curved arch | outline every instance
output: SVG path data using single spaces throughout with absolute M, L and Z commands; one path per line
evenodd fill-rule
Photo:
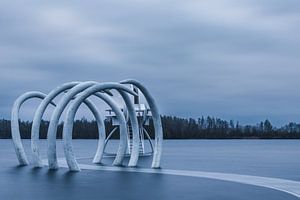
M 108 104 L 112 109 L 115 113 L 118 120 L 120 124 L 120 143 L 121 145 L 125 138 L 125 143 L 127 143 L 127 129 L 125 117 L 117 104 L 112 98 L 105 94 L 97 93 L 95 95 L 100 98 Z M 72 112 L 70 117 L 69 114 L 69 110 L 67 110 L 67 112 L 64 126 L 63 133 L 64 144 L 68 144 L 69 147 L 70 143 L 70 139 L 65 140 L 65 135 L 69 133 L 71 138 L 73 127 L 74 119 L 77 109 L 78 111 L 79 106 L 76 108 L 71 110 L 70 112 Z M 72 150 L 69 150 L 73 148 L 66 147 L 65 150 L 66 159 L 68 164 L 71 171 L 80 171 L 73 152 Z M 103 143 L 97 146 L 102 149 L 98 149 L 101 154 L 100 153 L 98 158 L 94 158 L 93 162 L 96 163 L 100 163 L 104 150 L 105 136 L 104 134 Z M 121 162 L 117 161 L 121 159 L 115 159 L 114 164 L 115 165 L 120 165 L 123 163 Z M 67 120 L 67 116 L 68 116 L 72 119 L 71 121 Z M 126 148 L 125 151 L 126 153 Z
M 124 101 L 127 108 L 128 113 L 130 122 L 132 127 L 133 143 L 132 149 L 129 162 L 128 165 L 130 167 L 135 167 L 137 164 L 139 156 L 139 127 L 137 118 L 135 110 L 134 105 L 131 100 L 127 93 L 121 90 L 118 90 L 118 91 L 121 95 Z
M 139 136 L 139 126 L 135 110 L 134 105 L 127 93 L 121 90 L 118 90 L 117 88 L 117 90 L 123 98 L 125 105 L 124 109 L 126 109 L 125 113 L 123 110 L 123 114 L 125 115 L 126 121 L 127 123 L 128 116 L 130 121 L 132 129 L 133 140 L 132 145 L 133 143 L 132 148 L 128 165 L 129 167 L 133 167 L 137 166 L 137 164 L 139 157 L 139 145 L 140 141 Z M 105 143 L 106 146 L 107 142 L 107 140 Z M 104 148 L 105 150 L 105 145 Z
M 38 98 L 43 99 L 47 96 L 44 93 L 36 91 L 30 91 L 32 92 L 27 92 L 18 97 L 15 101 L 12 109 L 11 118 L 11 126 L 12 138 L 14 145 L 15 151 L 20 165 L 28 165 L 29 163 L 25 152 L 22 144 L 21 139 L 19 127 L 19 111 L 22 104 L 27 100 L 33 98 Z M 54 103 L 50 102 L 52 105 L 56 105 Z
M 38 145 L 39 137 L 39 130 L 42 117 L 47 107 L 52 100 L 60 94 L 73 87 L 80 83 L 81 82 L 69 82 L 61 85 L 56 88 L 49 93 L 43 100 L 36 111 L 34 117 L 31 132 L 31 147 L 32 151 L 33 165 L 36 167 L 42 167 L 43 165 L 42 161 L 39 154 L 39 149 Z M 99 137 L 97 150 L 95 154 L 95 162 L 97 162 L 102 159 L 101 146 L 103 144 L 105 140 L 105 126 L 103 118 L 97 110 L 96 106 L 90 101 L 87 98 L 84 102 L 91 111 L 93 114 L 96 120 L 98 127 Z M 102 132 L 104 135 L 104 140 L 102 134 Z M 104 92 L 108 92 L 110 91 L 106 91 Z
M 52 114 L 49 126 L 47 135 L 48 147 L 47 149 L 49 169 L 57 169 L 58 167 L 56 149 L 56 136 L 59 119 L 63 111 L 69 102 L 74 96 L 83 91 L 87 88 L 97 83 L 93 81 L 89 81 L 87 82 L 80 83 L 69 90 L 66 94 L 60 101 Z
M 123 142 L 125 142 L 127 143 L 127 126 L 125 117 L 122 112 L 118 105 L 113 98 L 112 98 L 105 94 L 99 93 L 98 93 L 93 94 L 98 97 L 107 103 L 112 109 L 115 113 L 118 120 L 120 124 L 120 146 L 118 147 L 122 146 Z M 124 160 L 120 158 L 118 160 L 118 156 L 117 156 L 114 161 L 113 165 L 122 165 L 122 162 L 118 161 L 120 160 Z M 103 142 L 101 146 L 102 155 L 103 155 L 105 146 L 105 140 L 106 134 L 103 141 Z M 125 141 L 123 137 L 125 137 L 126 140 Z M 77 110 L 78 109 L 75 110 L 75 114 Z M 126 148 L 125 151 L 124 156 L 126 152 Z M 95 158 L 93 162 L 95 163 Z M 124 152 L 122 151 L 120 150 L 120 152 Z M 121 156 L 120 154 L 119 157 Z M 73 125 L 72 126 L 73 128 Z
M 67 110 L 65 120 L 63 131 L 63 137 L 65 153 L 68 165 L 71 171 L 79 171 L 80 169 L 74 155 L 71 141 L 72 139 L 72 132 L 74 119 L 76 112 L 83 100 L 94 94 L 101 98 L 108 103 L 110 101 L 108 96 L 98 93 L 96 93 L 104 89 L 116 89 L 123 90 L 131 94 L 135 95 L 135 93 L 126 87 L 120 84 L 116 83 L 101 83 L 93 86 L 83 91 L 72 103 Z M 116 157 L 112 165 L 122 165 L 123 160 L 125 156 L 127 145 L 127 130 L 126 123 L 125 118 L 122 112 L 117 111 L 116 114 L 119 118 L 122 118 L 122 121 L 125 121 L 125 123 L 121 124 L 120 125 L 120 140 L 119 146 Z M 118 105 L 114 103 L 110 106 L 115 110 L 119 110 Z M 115 102 L 111 101 L 110 103 Z
M 131 84 L 135 86 L 142 92 L 145 97 L 150 108 L 151 109 L 154 127 L 155 133 L 155 142 L 154 153 L 152 163 L 152 168 L 160 168 L 160 163 L 162 151 L 163 133 L 161 119 L 158 107 L 154 99 L 146 87 L 145 87 L 139 82 L 135 80 L 131 79 L 127 79 L 127 80 L 120 81 L 121 84 Z
M 39 131 L 42 118 L 43 115 L 47 107 L 52 100 L 61 93 L 73 87 L 79 83 L 80 82 L 68 82 L 70 83 L 65 83 L 52 90 L 43 100 L 40 104 L 35 112 L 35 114 L 33 120 L 31 131 L 31 143 L 32 157 L 33 165 L 36 167 L 41 167 L 43 166 L 42 161 L 39 154 L 39 149 L 38 145 L 39 137 Z
M 97 148 L 93 161 L 95 163 L 100 163 L 103 156 L 103 147 L 105 142 L 106 134 L 105 126 L 103 118 L 98 111 L 96 105 L 91 101 L 87 99 L 85 99 L 84 102 L 89 109 L 90 109 L 94 116 L 96 120 L 97 124 L 99 137 L 98 142 Z

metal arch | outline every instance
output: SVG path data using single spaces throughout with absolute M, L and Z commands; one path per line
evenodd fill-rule
M 152 113 L 153 122 L 155 131 L 155 140 L 154 153 L 152 163 L 152 168 L 160 168 L 160 163 L 162 152 L 163 133 L 161 119 L 158 107 L 154 99 L 146 87 L 142 84 L 136 80 L 131 79 L 127 79 L 120 82 L 122 84 L 131 84 L 135 86 L 142 92 L 145 97 L 150 108 Z
M 30 91 L 32 92 L 27 92 L 18 97 L 15 101 L 12 109 L 11 118 L 11 126 L 12 138 L 17 157 L 20 165 L 28 165 L 29 163 L 25 152 L 22 144 L 19 127 L 19 111 L 23 103 L 27 100 L 33 98 L 37 98 L 44 99 L 47 95 L 43 93 L 38 91 Z M 55 106 L 54 102 L 50 102 L 51 104 Z
M 48 160 L 49 168 L 52 169 L 57 169 L 58 167 L 57 157 L 56 150 L 56 136 L 59 119 L 63 111 L 69 102 L 74 96 L 83 91 L 87 88 L 97 83 L 98 82 L 91 81 L 87 81 L 89 82 L 84 82 L 80 83 L 69 90 L 66 94 L 60 101 L 52 114 L 49 126 L 47 135 L 48 147 L 48 153 L 47 151 L 48 156 Z
M 122 155 L 121 153 L 117 154 L 115 159 L 113 163 L 113 165 L 120 166 L 118 165 L 122 165 L 123 159 L 125 155 L 126 151 L 126 148 L 123 156 L 123 150 L 121 150 L 123 142 L 126 143 L 127 143 L 127 126 L 125 117 L 122 112 L 115 100 L 107 95 L 99 93 L 95 93 L 94 95 L 98 97 L 107 103 L 112 109 L 115 113 L 118 120 L 120 124 L 120 143 L 119 147 L 118 152 L 122 152 Z M 102 149 L 102 153 L 104 152 L 105 146 L 105 137 L 104 139 Z M 123 137 L 126 137 L 126 141 L 124 141 Z
M 98 141 L 97 148 L 93 161 L 93 163 L 101 163 L 101 160 L 103 156 L 103 148 L 105 141 L 106 133 L 104 121 L 103 117 L 100 114 L 97 109 L 96 105 L 91 101 L 87 99 L 85 99 L 84 102 L 84 104 L 86 104 L 93 114 L 97 122 L 98 132 L 99 137 Z
M 50 92 L 41 103 L 35 113 L 31 132 L 31 147 L 32 151 L 33 165 L 36 167 L 42 167 L 43 165 L 42 161 L 39 154 L 39 149 L 38 145 L 39 137 L 39 130 L 42 117 L 46 109 L 50 102 L 60 94 L 65 92 L 67 90 L 79 84 L 81 82 L 69 82 L 61 85 Z M 105 126 L 103 118 L 97 110 L 96 106 L 89 100 L 87 98 L 84 102 L 91 111 L 93 114 L 96 120 L 98 128 L 98 132 L 105 135 Z M 101 141 L 101 139 L 100 135 L 99 136 L 99 138 L 97 150 L 95 156 L 95 160 L 98 160 L 94 162 L 100 162 L 99 159 L 98 159 L 100 151 L 100 144 L 102 145 L 103 141 Z M 104 91 L 107 92 L 109 91 Z
M 135 167 L 137 164 L 139 156 L 139 126 L 135 110 L 134 105 L 127 93 L 121 90 L 116 90 L 119 92 L 123 99 L 125 104 L 125 109 L 124 107 L 123 114 L 125 115 L 126 123 L 128 119 L 128 116 L 132 127 L 133 143 L 132 152 L 130 153 L 130 157 L 128 165 L 130 167 Z M 113 133 L 117 130 L 117 127 L 115 127 L 110 133 L 106 139 L 104 149 Z
M 130 122 L 132 127 L 133 144 L 128 165 L 130 167 L 135 167 L 137 164 L 139 156 L 139 127 L 136 114 L 133 103 L 127 93 L 121 90 L 118 90 L 118 91 L 121 95 L 124 101 L 127 108 L 128 113 Z
M 72 147 L 70 148 L 71 142 L 70 144 L 72 132 L 74 120 L 75 115 L 78 109 L 80 104 L 75 109 L 67 110 L 63 131 L 64 147 L 66 146 L 68 147 L 64 148 L 65 152 L 65 156 L 68 164 L 71 171 L 80 171 L 73 152 Z M 104 101 L 113 109 L 116 114 L 117 117 L 120 124 L 120 135 L 123 139 L 122 135 L 127 135 L 126 122 L 125 117 L 124 117 L 122 112 L 115 101 L 107 95 L 98 93 L 94 94 L 100 98 Z M 104 136 L 102 140 L 103 141 L 102 145 L 97 146 L 101 149 L 98 150 L 101 151 L 101 156 L 100 153 L 97 161 L 95 157 L 93 163 L 99 163 L 102 158 L 104 150 L 105 144 L 105 133 Z M 114 162 L 115 165 L 121 165 L 122 163 L 123 162 L 116 163 Z M 73 105 L 71 104 L 70 108 Z M 70 138 L 66 138 L 69 136 Z M 120 140 L 122 141 L 121 137 Z
M 56 132 L 60 116 L 70 101 L 82 95 L 87 89 L 87 96 L 79 104 L 84 103 L 89 107 L 97 121 L 99 136 L 98 147 L 93 162 L 96 163 L 100 162 L 104 152 L 106 135 L 104 122 L 101 117 L 95 105 L 86 99 L 88 96 L 95 95 L 103 99 L 108 98 L 113 101 L 108 95 L 113 96 L 109 89 L 116 89 L 121 95 L 125 103 L 127 112 L 133 131 L 133 146 L 128 166 L 136 166 L 139 155 L 139 126 L 135 110 L 133 103 L 127 94 L 137 95 L 135 92 L 124 86 L 117 83 L 112 83 L 110 82 L 101 84 L 93 81 L 83 82 L 70 82 L 62 85 L 51 91 L 48 95 L 38 92 L 27 92 L 16 100 L 12 110 L 12 135 L 18 160 L 21 165 L 28 165 L 28 160 L 22 145 L 21 140 L 19 126 L 19 111 L 21 106 L 27 99 L 36 97 L 39 98 L 44 99 L 39 106 L 35 113 L 31 132 L 32 136 L 31 141 L 34 161 L 33 164 L 38 167 L 43 166 L 39 154 L 38 144 L 39 136 L 39 128 L 43 114 L 49 104 L 53 104 L 52 101 L 56 96 L 63 92 L 66 93 L 57 106 L 52 114 L 47 134 L 48 148 L 48 161 L 50 170 L 58 168 L 56 153 Z M 154 154 L 152 164 L 152 168 L 159 168 L 160 164 L 162 141 L 163 137 L 162 132 L 161 121 L 157 106 L 153 98 L 145 87 L 137 81 L 133 80 L 120 81 L 123 84 L 131 84 L 136 86 L 144 95 L 151 110 L 154 124 L 155 134 L 155 141 Z M 126 153 L 127 141 L 127 122 L 124 115 L 119 107 L 115 104 L 110 106 L 118 108 L 119 111 L 115 111 L 115 113 L 119 113 L 119 118 L 124 118 L 121 126 L 123 126 L 123 132 L 120 136 L 120 143 L 113 165 L 121 165 Z M 150 139 L 151 149 L 153 146 Z M 71 134 L 70 139 L 72 139 L 72 131 Z M 66 152 L 68 149 L 64 146 Z M 72 122 L 74 123 L 74 117 Z
M 71 141 L 72 139 L 72 133 L 74 118 L 77 110 L 83 100 L 94 94 L 101 98 L 108 103 L 109 101 L 111 108 L 115 111 L 118 118 L 122 120 L 120 124 L 120 141 L 119 146 L 116 157 L 112 165 L 122 165 L 123 160 L 125 156 L 127 145 L 127 130 L 126 121 L 124 116 L 117 104 L 110 98 L 106 95 L 98 93 L 100 91 L 104 89 L 118 89 L 123 90 L 131 94 L 135 95 L 135 93 L 126 87 L 120 84 L 116 83 L 103 83 L 101 84 L 97 84 L 83 91 L 72 103 L 67 110 L 65 120 L 63 131 L 63 137 L 65 154 L 70 171 L 79 171 L 80 169 L 74 155 Z
M 80 82 L 69 82 L 61 85 L 51 91 L 43 100 L 40 104 L 35 112 L 31 130 L 31 148 L 32 152 L 33 164 L 36 167 L 41 167 L 43 166 L 42 161 L 39 154 L 39 149 L 38 145 L 39 137 L 39 131 L 42 118 L 43 115 L 47 107 L 51 101 L 61 93 L 73 87 L 79 83 Z

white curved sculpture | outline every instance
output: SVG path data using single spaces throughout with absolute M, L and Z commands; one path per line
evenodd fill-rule
M 47 107 L 52 100 L 60 94 L 73 87 L 80 83 L 81 82 L 68 82 L 70 83 L 65 83 L 51 91 L 43 100 L 36 111 L 34 117 L 31 132 L 31 138 L 32 160 L 32 164 L 36 167 L 41 167 L 43 166 L 42 161 L 39 154 L 39 149 L 38 145 L 39 137 L 39 130 L 42 117 Z M 98 112 L 96 107 L 93 103 L 86 99 L 84 102 L 91 111 L 93 114 L 96 120 L 98 126 L 99 132 L 99 134 L 104 134 L 105 136 L 105 127 L 103 118 Z M 98 157 L 99 151 L 99 145 L 96 152 L 95 158 L 97 161 L 96 157 Z M 97 163 L 96 160 L 95 163 Z
M 162 132 L 161 121 L 157 106 L 153 98 L 148 91 L 142 84 L 135 80 L 126 80 L 119 83 L 110 82 L 104 83 L 98 83 L 93 81 L 83 82 L 71 82 L 63 84 L 51 91 L 48 95 L 38 92 L 29 92 L 22 95 L 15 101 L 12 111 L 12 136 L 16 152 L 20 165 L 28 165 L 28 160 L 25 153 L 21 140 L 18 121 L 19 117 L 19 110 L 21 106 L 26 100 L 34 97 L 43 99 L 36 111 L 34 116 L 31 133 L 31 147 L 33 155 L 33 160 L 32 164 L 36 167 L 43 167 L 39 152 L 38 144 L 39 138 L 39 130 L 43 114 L 49 104 L 55 104 L 52 102 L 60 93 L 65 93 L 57 105 L 52 114 L 47 135 L 48 147 L 47 152 L 49 168 L 54 169 L 58 168 L 56 153 L 56 134 L 60 116 L 71 100 L 72 102 L 67 109 L 63 131 L 64 150 L 67 162 L 71 171 L 79 171 L 80 169 L 74 155 L 71 141 L 72 137 L 72 133 L 75 114 L 81 103 L 85 103 L 91 111 L 97 122 L 99 138 L 97 149 L 92 163 L 100 163 L 104 152 L 106 136 L 104 120 L 98 111 L 95 104 L 86 98 L 92 95 L 97 96 L 108 104 L 117 117 L 120 129 L 120 141 L 116 156 L 113 165 L 122 165 L 126 153 L 128 132 L 127 134 L 128 123 L 130 123 L 132 130 L 132 147 L 128 166 L 135 167 L 137 164 L 139 156 L 139 144 L 140 140 L 139 135 L 139 121 L 138 123 L 135 107 L 128 93 L 132 95 L 138 95 L 132 90 L 122 84 L 131 84 L 139 88 L 144 95 L 150 107 L 153 117 L 155 132 L 155 142 L 154 155 L 152 163 L 152 168 L 160 168 L 160 163 L 162 140 Z M 114 88 L 119 92 L 125 103 L 125 109 L 128 114 L 130 122 L 127 122 L 124 115 L 119 106 L 113 99 L 113 94 L 109 91 Z
M 130 159 L 128 165 L 130 167 L 135 167 L 137 164 L 139 156 L 139 131 L 137 118 L 133 103 L 132 102 L 130 98 L 127 94 L 127 93 L 121 90 L 118 90 L 124 101 L 129 115 L 130 122 L 132 127 L 133 139 L 133 144 L 132 151 L 130 157 Z
M 155 139 L 154 154 L 152 164 L 152 168 L 160 168 L 160 163 L 162 150 L 163 134 L 161 119 L 159 112 L 158 107 L 155 101 L 155 100 L 147 89 L 147 88 L 142 85 L 141 83 L 136 80 L 131 79 L 127 79 L 120 82 L 120 83 L 125 84 L 130 84 L 134 85 L 142 92 L 146 99 L 151 110 L 152 114 L 154 127 L 155 133 Z
M 49 104 L 56 96 L 65 91 L 73 87 L 79 83 L 80 82 L 69 82 L 57 87 L 48 94 L 43 100 L 37 109 L 35 113 L 32 125 L 31 134 L 31 138 L 32 160 L 34 166 L 37 167 L 41 167 L 43 166 L 42 161 L 39 154 L 39 149 L 38 145 L 39 137 L 39 131 L 42 118 L 43 115 L 46 109 Z
M 40 158 L 37 143 L 39 139 L 39 129 L 42 116 L 46 108 L 49 104 L 56 106 L 52 101 L 57 94 L 53 97 L 52 92 L 48 95 L 35 91 L 27 92 L 22 95 L 18 97 L 14 104 L 12 111 L 11 127 L 12 131 L 12 137 L 18 159 L 20 165 L 28 165 L 29 163 L 22 144 L 21 139 L 19 128 L 19 111 L 22 104 L 27 100 L 31 98 L 38 98 L 43 99 L 34 116 L 32 127 L 33 132 L 31 135 L 31 146 L 33 151 L 32 160 L 32 164 L 36 167 L 43 167 L 42 162 Z M 88 100 L 83 101 L 87 105 L 94 115 L 96 119 L 99 131 L 105 135 L 105 127 L 103 117 L 101 117 L 94 104 Z M 79 83 L 80 82 L 72 82 L 63 85 L 55 90 L 58 91 L 58 89 L 67 89 Z M 95 157 L 96 157 L 98 152 L 97 150 Z
M 17 157 L 20 165 L 28 165 L 29 163 L 26 155 L 21 141 L 21 137 L 19 127 L 19 111 L 22 104 L 27 100 L 33 98 L 37 98 L 44 99 L 46 96 L 46 94 L 36 91 L 30 91 L 32 92 L 27 92 L 17 98 L 14 103 L 12 110 L 11 117 L 11 130 L 13 142 Z M 54 103 L 50 102 L 51 104 L 55 105 Z
M 90 100 L 86 99 L 84 102 L 91 111 L 93 114 L 96 120 L 97 124 L 99 137 L 97 149 L 93 160 L 93 163 L 101 163 L 101 161 L 103 153 L 103 147 L 102 147 L 105 141 L 106 132 L 105 127 L 105 126 L 103 118 L 98 111 L 96 105 L 92 102 Z
M 48 152 L 47 150 L 48 156 L 48 164 L 50 169 L 57 169 L 58 167 L 56 149 L 56 136 L 59 119 L 63 111 L 69 102 L 75 96 L 87 88 L 97 83 L 98 82 L 89 81 L 91 82 L 84 82 L 77 85 L 68 91 L 66 94 L 57 105 L 51 117 L 47 135 L 48 145 Z
M 70 170 L 74 171 L 78 171 L 80 170 L 77 163 L 73 152 L 73 148 L 71 142 L 72 137 L 73 123 L 76 112 L 80 105 L 85 99 L 94 94 L 103 99 L 114 111 L 120 121 L 120 141 L 119 146 L 116 157 L 112 165 L 122 165 L 126 153 L 127 143 L 127 128 L 125 118 L 123 114 L 116 103 L 111 99 L 107 96 L 96 92 L 98 92 L 104 89 L 116 89 L 123 90 L 131 94 L 135 94 L 126 87 L 120 84 L 116 83 L 101 83 L 93 86 L 87 89 L 80 94 L 72 103 L 67 110 L 66 115 L 63 131 L 63 136 L 65 153 L 66 157 Z M 104 143 L 103 146 L 104 148 Z
M 75 115 L 80 105 L 79 103 L 76 107 L 77 108 L 68 109 L 66 113 L 66 117 L 64 121 L 63 133 L 64 149 L 67 163 L 71 171 L 80 171 L 73 152 L 73 148 L 71 142 L 72 138 L 73 124 Z M 113 100 L 106 95 L 102 94 L 98 94 L 100 98 L 102 98 L 113 110 L 115 112 L 120 124 L 120 142 L 119 149 L 117 155 L 113 164 L 116 165 L 121 165 L 126 152 L 127 134 L 126 126 L 126 122 L 122 112 L 117 105 L 114 100 Z M 98 139 L 100 140 L 98 141 L 102 143 L 97 146 L 100 148 L 99 151 L 100 153 L 96 161 L 95 157 L 93 161 L 95 163 L 100 163 L 103 155 L 104 149 L 105 140 L 105 136 Z M 72 107 L 72 103 L 69 108 Z

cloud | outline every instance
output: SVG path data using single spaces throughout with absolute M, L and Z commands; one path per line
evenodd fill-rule
M 241 119 L 242 123 L 252 123 L 267 118 L 279 125 L 291 120 L 296 122 L 300 113 L 298 86 L 300 84 L 299 27 L 300 16 L 298 12 L 300 5 L 298 1 L 290 0 L 284 2 L 276 1 L 240 1 L 232 0 L 214 1 L 141 1 L 129 0 L 125 1 L 114 0 L 108 1 L 71 2 L 61 1 L 28 2 L 23 5 L 16 1 L 0 1 L 0 70 L 0 89 L 1 93 L 0 116 L 6 118 L 10 117 L 10 110 L 15 98 L 23 92 L 30 90 L 38 90 L 47 92 L 59 84 L 73 80 L 116 81 L 130 77 L 139 79 L 146 84 L 156 97 L 164 113 L 190 117 L 197 117 L 203 115 L 213 115 L 230 119 Z M 24 111 L 24 119 L 30 119 L 29 110 L 34 108 L 34 104 L 28 104 Z

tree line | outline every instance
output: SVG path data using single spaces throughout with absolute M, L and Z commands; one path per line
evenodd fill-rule
M 262 121 L 254 125 L 242 125 L 237 121 L 229 120 L 229 121 L 207 116 L 209 117 L 202 117 L 197 119 L 189 118 L 181 118 L 173 116 L 161 116 L 164 136 L 165 139 L 244 139 L 248 138 L 259 139 L 300 139 L 300 124 L 291 122 L 281 127 L 274 127 L 269 120 Z M 97 121 L 90 121 L 84 118 L 74 121 L 73 136 L 74 139 L 94 139 L 98 138 Z M 1 119 L 0 122 L 0 139 L 7 139 L 11 138 L 10 120 Z M 19 121 L 21 137 L 25 139 L 30 139 L 32 122 L 28 121 Z M 49 121 L 42 121 L 40 128 L 40 138 L 45 140 L 49 124 Z M 107 136 L 114 127 L 112 125 L 110 121 L 105 121 L 106 127 Z M 57 130 L 57 137 L 61 139 L 62 135 L 63 124 L 60 123 Z M 146 128 L 151 138 L 154 138 L 154 129 L 152 125 Z M 113 136 L 113 138 L 119 138 L 118 133 Z

